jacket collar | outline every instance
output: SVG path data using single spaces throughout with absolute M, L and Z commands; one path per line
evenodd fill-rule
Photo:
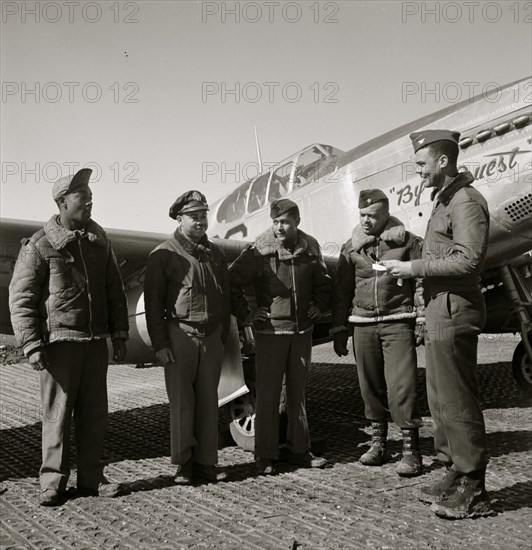
M 299 229 L 297 231 L 297 239 L 294 251 L 292 252 L 284 247 L 282 245 L 275 235 L 272 226 L 255 238 L 255 248 L 260 254 L 264 256 L 277 253 L 280 260 L 288 260 L 304 254 L 311 256 L 319 256 L 319 246 L 314 239 Z
M 351 240 L 353 249 L 359 253 L 361 249 L 370 244 L 374 244 L 379 240 L 391 242 L 400 245 L 405 242 L 406 234 L 406 230 L 404 225 L 401 221 L 391 215 L 385 227 L 380 236 L 368 235 L 364 233 L 360 225 L 356 226 L 353 231 Z
M 107 247 L 107 239 L 106 234 L 102 227 L 92 220 L 89 221 L 84 230 L 70 230 L 64 227 L 60 222 L 60 217 L 58 214 L 53 216 L 44 226 L 44 230 L 48 240 L 53 248 L 60 250 L 70 243 L 79 239 L 85 235 L 90 241 L 103 247 Z
M 206 253 L 209 257 L 212 253 L 210 242 L 205 234 L 197 244 L 187 239 L 183 234 L 179 226 L 174 233 L 175 238 L 183 249 L 189 254 L 197 258 L 201 253 Z
M 440 190 L 434 189 L 431 195 L 431 200 L 438 199 L 436 200 L 447 206 L 456 192 L 463 187 L 470 186 L 475 179 L 473 175 L 467 170 L 460 173 Z

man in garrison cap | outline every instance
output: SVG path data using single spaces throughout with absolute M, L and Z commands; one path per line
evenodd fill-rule
M 78 458 L 77 487 L 79 495 L 117 496 L 121 490 L 120 484 L 106 482 L 101 463 L 108 414 L 106 378 L 108 365 L 107 336 L 112 338 L 115 361 L 122 361 L 126 354 L 125 340 L 128 336 L 128 320 L 127 303 L 117 262 L 105 231 L 91 219 L 92 195 L 89 185 L 91 169 L 82 169 L 75 174 L 61 178 L 53 186 L 52 195 L 60 213 L 55 215 L 32 237 L 24 240 L 15 268 L 9 291 L 11 318 L 16 338 L 34 369 L 40 372 L 40 383 L 43 412 L 42 429 L 42 465 L 40 471 L 41 505 L 56 506 L 64 502 L 70 472 L 69 461 L 70 423 L 73 414 Z
M 431 188 L 434 205 L 428 224 L 421 259 L 410 262 L 384 262 L 396 278 L 423 277 L 426 309 L 426 333 L 425 340 L 427 371 L 427 394 L 433 422 L 435 447 L 438 458 L 447 468 L 446 476 L 435 484 L 422 487 L 419 494 L 420 500 L 434 503 L 433 508 L 438 516 L 457 519 L 485 515 L 491 513 L 489 497 L 485 488 L 485 473 L 488 460 L 484 419 L 480 406 L 478 381 L 476 376 L 478 335 L 484 326 L 486 315 L 484 298 L 480 288 L 480 276 L 487 251 L 489 215 L 486 199 L 472 185 L 474 178 L 469 171 L 458 171 L 457 165 L 459 132 L 445 130 L 424 130 L 410 135 L 415 153 L 416 170 L 424 187 Z
M 422 289 L 413 278 L 399 284 L 379 262 L 391 259 L 410 261 L 421 257 L 421 239 L 408 231 L 400 220 L 390 215 L 388 196 L 380 188 L 360 191 L 359 202 L 360 223 L 353 229 L 351 237 L 342 247 L 334 276 L 332 317 L 333 323 L 334 349 L 339 356 L 348 355 L 347 345 L 348 337 L 352 334 L 359 382 L 365 406 L 365 417 L 371 421 L 372 439 L 370 449 L 359 458 L 363 465 L 380 466 L 385 462 L 388 422 L 391 418 L 401 430 L 403 438 L 403 454 L 396 470 L 399 476 L 410 477 L 422 474 L 422 461 L 419 445 L 419 428 L 422 422 L 417 403 L 416 380 L 417 360 L 415 346 L 421 342 L 416 333 L 424 320 Z
M 258 474 L 273 474 L 274 463 L 279 457 L 279 410 L 281 389 L 284 375 L 286 380 L 287 444 L 289 462 L 297 466 L 319 468 L 325 466 L 326 460 L 311 453 L 305 405 L 305 385 L 311 358 L 312 333 L 314 322 L 330 308 L 330 281 L 317 240 L 299 229 L 300 217 L 298 206 L 291 200 L 284 198 L 272 201 L 270 208 L 272 226 L 258 236 L 253 244 L 245 248 L 229 269 L 233 312 L 240 322 L 254 326 L 256 349 L 256 381 L 255 459 Z M 251 309 L 245 298 L 243 288 L 250 285 L 255 287 L 256 308 Z
M 218 460 L 218 383 L 220 378 L 224 345 L 230 321 L 230 296 L 226 261 L 221 249 L 209 240 L 206 233 L 208 226 L 208 205 L 205 196 L 199 191 L 194 190 L 181 194 L 170 207 L 169 215 L 179 223 L 173 237 L 156 247 L 149 257 L 144 285 L 144 293 L 147 327 L 157 358 L 163 364 L 170 411 L 171 462 L 177 466 L 174 482 L 185 485 L 193 480 L 216 482 L 225 478 L 226 474 L 215 467 Z

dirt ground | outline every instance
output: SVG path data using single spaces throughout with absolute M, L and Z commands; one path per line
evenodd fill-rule
M 532 479 L 530 450 L 532 446 L 532 401 L 516 386 L 511 373 L 511 357 L 518 339 L 512 336 L 483 335 L 479 351 L 479 377 L 490 451 L 487 485 L 494 503 L 495 516 L 457 522 L 439 519 L 412 494 L 419 484 L 438 479 L 443 473 L 434 460 L 430 418 L 424 389 L 425 377 L 423 348 L 419 353 L 419 399 L 425 423 L 420 434 L 426 472 L 420 478 L 404 479 L 394 473 L 400 454 L 400 432 L 392 426 L 388 462 L 381 468 L 364 467 L 357 460 L 367 448 L 368 432 L 352 358 L 337 359 L 330 343 L 315 348 L 307 392 L 307 407 L 312 439 L 319 443 L 331 466 L 323 470 L 304 470 L 282 465 L 277 476 L 255 477 L 252 454 L 232 445 L 225 431 L 220 440 L 219 464 L 229 473 L 229 482 L 179 487 L 172 484 L 173 467 L 169 464 L 168 409 L 161 367 L 139 368 L 129 365 L 112 365 L 108 375 L 110 416 L 105 455 L 107 478 L 124 484 L 128 494 L 114 499 L 92 497 L 71 499 L 59 508 L 38 507 L 38 471 L 40 463 L 40 404 L 38 394 L 38 375 L 26 364 L 8 362 L 17 359 L 8 349 L 0 350 L 0 412 L 1 523 L 0 542 L 2 548 L 57 548 L 288 549 L 483 549 L 529 549 L 532 535 Z M 76 455 L 73 443 L 71 484 L 75 484 Z

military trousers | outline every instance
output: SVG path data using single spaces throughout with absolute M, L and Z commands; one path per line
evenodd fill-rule
M 430 299 L 426 306 L 426 330 L 425 337 L 427 392 L 429 406 L 432 416 L 435 448 L 438 459 L 462 473 L 468 473 L 485 468 L 488 461 L 484 419 L 480 406 L 479 387 L 476 373 L 478 336 L 484 325 L 486 318 L 484 297 L 480 291 L 466 294 L 447 292 L 440 293 Z
M 94 340 L 85 342 L 59 342 L 50 344 L 46 348 L 48 367 L 40 372 L 40 388 L 43 411 L 42 430 L 42 464 L 40 470 L 40 480 L 41 490 L 51 489 L 64 492 L 70 475 L 70 440 L 71 420 L 73 415 L 77 458 L 77 487 L 90 489 L 97 488 L 103 477 L 103 466 L 101 462 L 108 415 L 107 386 L 108 353 L 106 340 Z
M 366 419 L 373 421 L 387 421 L 391 417 L 398 427 L 408 429 L 419 427 L 422 423 L 417 400 L 417 360 L 414 335 L 415 319 L 402 320 L 355 325 L 353 335 L 354 348 L 358 378 L 365 409 Z
M 279 454 L 279 411 L 281 389 L 284 375 L 286 379 L 287 449 L 294 453 L 303 453 L 310 449 L 310 442 L 305 403 L 305 387 L 311 360 L 312 338 L 312 330 L 302 334 L 275 334 L 255 333 L 256 351 L 256 408 L 255 431 L 255 455 L 262 458 L 277 459 Z
M 186 330 L 173 323 L 168 323 L 167 326 L 175 362 L 164 365 L 165 380 L 170 410 L 170 426 L 171 460 L 172 464 L 184 464 L 190 459 L 199 464 L 214 465 L 218 460 L 218 395 L 217 390 L 220 377 L 223 357 L 223 345 L 221 339 L 221 325 L 213 332 L 208 335 L 201 336 Z

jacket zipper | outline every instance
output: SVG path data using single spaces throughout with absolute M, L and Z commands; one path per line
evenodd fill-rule
M 207 264 L 200 261 L 199 257 L 198 262 L 202 279 L 202 286 L 204 293 L 204 315 L 206 320 L 205 323 L 207 324 L 209 320 L 208 305 L 207 289 L 206 282 L 206 275 L 205 271 L 207 268 Z M 190 303 L 191 317 L 192 315 L 192 292 L 191 294 L 191 305 Z
M 375 305 L 377 316 L 378 317 L 380 317 L 380 314 L 378 300 L 378 283 L 380 271 L 375 271 L 375 280 L 374 291 Z M 379 248 L 378 241 L 376 247 L 375 252 L 375 256 L 377 260 L 378 263 L 379 259 Z
M 81 243 L 81 240 L 78 240 L 78 245 L 82 262 L 87 283 L 87 293 L 89 304 L 89 323 L 90 337 L 93 338 L 92 325 L 92 297 L 90 291 L 89 278 L 87 270 L 85 261 L 83 255 Z
M 296 332 L 299 332 L 298 317 L 298 313 L 297 292 L 295 274 L 294 262 L 294 258 L 291 258 L 291 269 L 292 275 L 293 293 L 294 297 L 295 315 Z

